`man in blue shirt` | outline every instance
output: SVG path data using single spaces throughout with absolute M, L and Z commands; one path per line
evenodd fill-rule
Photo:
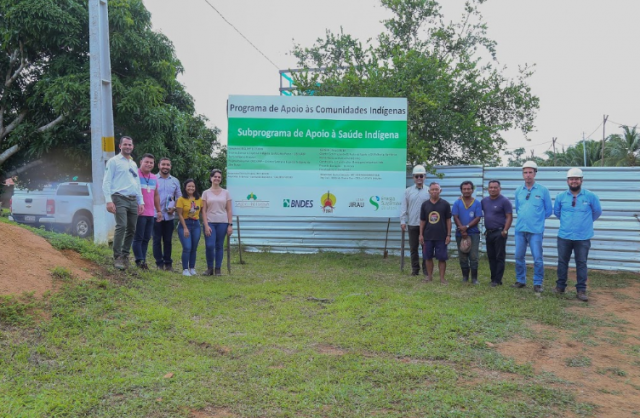
M 480 236 L 480 232 L 478 224 L 482 215 L 482 211 L 481 202 L 476 200 L 472 195 L 475 188 L 471 181 L 463 181 L 460 186 L 462 197 L 454 202 L 452 210 L 452 214 L 456 225 L 456 239 L 458 250 L 458 256 L 463 278 L 463 282 L 469 282 L 469 273 L 471 273 L 472 284 L 478 284 L 478 259 Z M 471 238 L 471 247 L 469 252 L 465 252 L 461 250 L 461 245 L 462 239 L 468 236 Z
M 583 176 L 582 170 L 578 168 L 571 168 L 567 174 L 567 181 L 569 189 L 557 195 L 554 206 L 554 214 L 561 221 L 557 241 L 558 260 L 557 279 L 555 293 L 564 293 L 567 283 L 567 274 L 569 261 L 573 250 L 577 273 L 577 298 L 582 301 L 589 301 L 586 293 L 587 283 L 587 260 L 590 247 L 590 239 L 594 236 L 593 222 L 601 216 L 602 212 L 600 201 L 594 193 L 582 188 Z
M 530 248 L 531 254 L 534 259 L 534 291 L 540 294 L 543 290 L 544 270 L 542 242 L 545 221 L 552 213 L 553 208 L 549 192 L 547 188 L 535 182 L 535 177 L 537 173 L 537 163 L 528 160 L 523 166 L 523 176 L 525 183 L 517 188 L 515 194 L 515 208 L 517 216 L 515 234 L 516 283 L 511 287 L 520 288 L 526 287 L 526 264 L 525 259 L 527 244 Z

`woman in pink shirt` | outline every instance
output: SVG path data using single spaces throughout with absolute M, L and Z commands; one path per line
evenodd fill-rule
M 208 276 L 214 275 L 221 276 L 221 268 L 224 252 L 224 241 L 227 234 L 230 236 L 233 232 L 232 227 L 232 201 L 228 191 L 224 189 L 220 186 L 222 179 L 222 172 L 217 169 L 213 169 L 210 175 L 212 186 L 203 193 L 202 198 L 202 211 L 204 215 L 204 221 L 207 270 L 203 275 Z

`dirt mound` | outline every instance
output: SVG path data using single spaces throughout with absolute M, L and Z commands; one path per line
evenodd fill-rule
M 502 343 L 497 347 L 499 352 L 514 359 L 518 363 L 531 363 L 537 373 L 552 373 L 562 381 L 557 384 L 574 393 L 578 401 L 596 404 L 595 417 L 635 417 L 640 409 L 640 371 L 639 367 L 640 347 L 640 317 L 637 313 L 640 306 L 640 284 L 634 283 L 627 288 L 611 290 L 600 289 L 596 292 L 591 293 L 588 305 L 578 301 L 566 310 L 581 317 L 585 320 L 606 325 L 595 328 L 595 332 L 588 335 L 578 335 L 575 331 L 536 324 L 530 326 L 537 336 L 532 339 L 520 338 Z
M 78 254 L 72 251 L 61 252 L 53 248 L 44 238 L 40 237 L 25 229 L 5 223 L 0 223 L 0 235 L 2 239 L 0 262 L 0 295 L 21 294 L 25 292 L 35 292 L 35 296 L 40 296 L 47 291 L 54 289 L 55 284 L 50 271 L 57 267 L 68 269 L 74 277 L 81 279 L 88 279 L 92 275 L 86 270 L 91 270 L 94 265 L 80 258 Z

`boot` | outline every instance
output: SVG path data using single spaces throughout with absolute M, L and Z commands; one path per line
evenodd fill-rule
M 214 273 L 215 276 L 222 276 L 221 271 L 221 269 L 219 268 L 215 268 Z
M 114 267 L 119 270 L 124 270 L 125 268 L 124 261 L 122 256 L 116 256 L 114 260 Z
M 472 284 L 477 285 L 478 283 L 478 273 L 477 269 L 475 270 L 471 270 Z
M 208 268 L 202 275 L 205 276 L 213 276 L 213 270 L 212 268 Z
M 462 269 L 462 273 L 463 277 L 462 282 L 468 282 L 469 280 L 469 269 Z

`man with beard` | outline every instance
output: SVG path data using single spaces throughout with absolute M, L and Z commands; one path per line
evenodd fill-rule
M 103 191 L 106 201 L 107 211 L 115 215 L 116 227 L 113 241 L 114 267 L 121 270 L 129 267 L 129 253 L 135 232 L 138 215 L 144 213 L 144 202 L 140 183 L 138 179 L 138 168 L 131 156 L 134 147 L 132 138 L 123 135 L 120 140 L 119 147 L 121 152 L 108 160 L 105 169 L 103 184 Z
M 577 277 L 577 298 L 582 301 L 587 302 L 588 298 L 586 291 L 587 285 L 587 260 L 590 247 L 590 240 L 594 234 L 593 223 L 602 215 L 602 208 L 598 197 L 588 190 L 582 189 L 583 175 L 582 170 L 578 168 L 571 168 L 567 174 L 567 182 L 569 190 L 559 193 L 555 199 L 554 214 L 561 221 L 557 239 L 558 263 L 555 293 L 564 293 L 567 283 L 568 264 L 573 252 L 576 265 Z
M 177 200 L 181 195 L 181 187 L 178 179 L 170 175 L 172 166 L 170 158 L 164 157 L 159 160 L 159 171 L 157 176 L 161 213 L 156 214 L 156 222 L 154 223 L 153 240 L 153 253 L 157 268 L 161 270 L 172 271 L 172 235 L 175 228 L 174 224 L 176 205 Z

